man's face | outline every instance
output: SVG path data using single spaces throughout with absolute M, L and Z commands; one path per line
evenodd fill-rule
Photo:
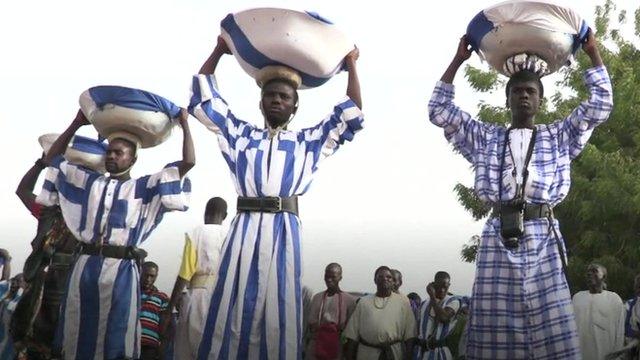
M 106 155 L 105 162 L 105 167 L 108 172 L 113 174 L 123 172 L 132 166 L 136 159 L 133 148 L 125 141 L 118 139 L 114 139 L 109 144 Z
M 438 299 L 444 299 L 448 292 L 448 290 L 450 286 L 450 279 L 446 278 L 442 279 L 438 279 L 438 280 L 434 282 L 435 296 Z
M 326 285 L 328 290 L 334 290 L 338 289 L 339 284 L 340 280 L 341 282 L 342 276 L 340 268 L 336 267 L 331 267 L 325 270 L 324 279 Z
M 539 85 L 536 81 L 530 80 L 532 81 L 516 82 L 511 85 L 508 96 L 507 103 L 514 117 L 525 116 L 532 116 L 538 113 L 541 101 Z
M 144 290 L 148 290 L 152 288 L 156 280 L 158 274 L 158 270 L 154 267 L 148 266 L 150 267 L 143 267 L 143 270 L 141 278 L 142 289 Z
M 392 273 L 388 270 L 384 269 L 379 271 L 375 276 L 375 283 L 379 291 L 392 291 L 395 283 Z
M 585 275 L 588 287 L 599 287 L 603 283 L 604 279 L 604 272 L 601 267 L 597 265 L 592 264 L 587 267 L 587 271 Z
M 394 284 L 393 291 L 396 292 L 397 292 L 402 285 L 402 274 L 398 271 L 392 271 L 392 275 L 394 280 Z
M 296 92 L 294 88 L 285 82 L 277 81 L 272 81 L 263 87 L 262 92 L 261 104 L 262 110 L 266 120 L 272 128 L 278 127 L 287 123 L 291 116 L 295 112 L 296 98 Z

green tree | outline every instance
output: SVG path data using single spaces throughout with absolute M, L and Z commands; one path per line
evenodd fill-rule
M 633 277 L 640 272 L 640 52 L 636 46 L 640 39 L 640 7 L 633 15 L 634 35 L 625 40 L 620 31 L 627 23 L 627 12 L 617 11 L 614 3 L 610 0 L 603 5 L 596 7 L 596 35 L 601 44 L 600 51 L 612 79 L 614 92 L 614 109 L 608 121 L 596 129 L 583 153 L 572 163 L 572 187 L 567 197 L 555 210 L 569 252 L 568 277 L 572 292 L 585 288 L 584 275 L 587 264 L 595 260 L 607 267 L 609 275 L 608 288 L 626 299 L 633 295 Z M 589 58 L 580 51 L 577 57 L 577 69 L 564 68 L 561 72 L 561 79 L 556 83 L 558 90 L 546 99 L 536 119 L 537 123 L 547 123 L 564 117 L 584 99 L 589 96 L 582 82 L 582 74 L 590 65 Z M 481 93 L 502 91 L 504 83 L 493 70 L 486 72 L 467 65 L 465 75 L 472 88 Z M 454 189 L 460 202 L 477 221 L 489 215 L 489 208 L 476 197 L 471 187 L 459 184 Z M 505 123 L 510 119 L 508 111 L 503 106 L 493 106 L 481 101 L 478 107 L 478 116 L 482 121 Z M 463 248 L 461 253 L 463 260 L 470 262 L 475 261 L 479 237 L 475 236 Z M 610 21 L 616 14 L 615 25 Z

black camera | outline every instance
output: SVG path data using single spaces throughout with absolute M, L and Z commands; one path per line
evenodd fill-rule
M 502 240 L 505 247 L 511 250 L 518 248 L 519 244 L 519 239 L 524 233 L 524 213 L 525 203 L 522 201 L 510 202 L 502 203 L 500 209 L 500 219 Z

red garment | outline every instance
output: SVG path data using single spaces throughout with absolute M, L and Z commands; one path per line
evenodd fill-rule
M 141 340 L 141 346 L 160 347 L 160 313 L 168 307 L 169 297 L 163 292 L 159 291 L 155 286 L 149 292 L 142 292 L 141 300 L 142 302 L 140 316 L 140 321 L 142 329 Z
M 41 213 L 44 206 L 33 201 L 30 209 L 29 209 L 31 213 L 36 219 L 40 219 Z

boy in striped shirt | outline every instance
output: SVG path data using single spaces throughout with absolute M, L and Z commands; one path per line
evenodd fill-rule
M 168 308 L 169 300 L 168 295 L 160 291 L 154 286 L 158 273 L 158 265 L 153 262 L 145 262 L 143 266 L 141 280 L 141 304 L 140 321 L 142 330 L 141 339 L 141 360 L 153 360 L 161 358 L 161 344 L 162 338 L 159 325 L 161 312 Z

